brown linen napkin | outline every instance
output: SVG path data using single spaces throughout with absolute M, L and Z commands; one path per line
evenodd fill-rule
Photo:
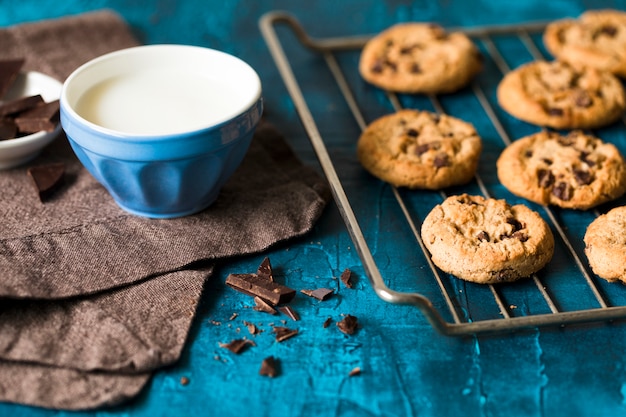
M 313 170 L 302 165 L 277 131 L 264 123 L 257 130 L 247 156 L 214 205 L 199 214 L 178 219 L 158 220 L 135 217 L 119 209 L 105 190 L 81 166 L 62 136 L 30 165 L 56 161 L 65 161 L 67 172 L 65 186 L 47 202 L 40 203 L 26 176 L 26 167 L 0 172 L 0 329 L 0 400 L 53 408 L 82 409 L 114 404 L 138 394 L 154 370 L 178 360 L 205 283 L 212 271 L 211 263 L 220 258 L 262 251 L 277 242 L 306 233 L 312 227 L 330 197 L 326 183 Z M 0 58 L 26 57 L 26 67 L 64 79 L 74 68 L 93 57 L 109 51 L 137 44 L 125 23 L 111 11 L 98 12 L 0 29 L 0 44 L 9 46 L 0 52 Z

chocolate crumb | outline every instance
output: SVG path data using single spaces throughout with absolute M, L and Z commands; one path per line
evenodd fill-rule
M 31 167 L 27 170 L 27 174 L 31 179 L 31 181 L 37 192 L 42 202 L 56 191 L 63 182 L 65 171 L 65 165 L 62 163 L 54 163 L 40 166 Z
M 554 184 L 555 178 L 553 174 L 550 170 L 542 169 L 537 170 L 538 182 L 539 187 L 544 188 L 549 188 Z
M 356 376 L 361 374 L 361 371 L 360 367 L 355 367 L 349 372 L 348 376 L 351 377 Z
M 340 275 L 340 279 L 347 288 L 351 288 L 353 287 L 352 280 L 352 272 L 350 269 L 346 268 Z
M 334 294 L 334 290 L 326 288 L 320 288 L 314 290 L 304 289 L 300 292 L 310 297 L 315 298 L 321 301 L 325 301 L 326 300 L 333 294 Z
M 291 319 L 294 321 L 299 321 L 300 319 L 299 315 L 292 307 L 288 306 L 283 306 L 278 308 L 279 311 L 286 315 Z
M 231 321 L 238 317 L 238 313 L 234 312 L 236 313 L 233 313 L 229 319 Z
M 337 322 L 337 326 L 339 330 L 348 335 L 354 334 L 358 327 L 358 321 L 357 317 L 347 314 L 341 321 Z
M 322 328 L 328 328 L 332 322 L 332 318 L 330 317 L 328 317 L 324 322 L 322 326 L 324 327 Z
M 183 376 L 183 377 L 180 378 L 180 384 L 184 386 L 188 385 L 190 381 L 188 377 Z
M 260 297 L 255 297 L 254 299 L 255 303 L 254 310 L 271 314 L 275 315 L 277 312 L 273 307 Z
M 262 361 L 261 367 L 259 373 L 260 375 L 270 377 L 272 378 L 278 376 L 280 373 L 280 364 L 278 360 L 272 356 L 269 356 Z
M 298 329 L 292 329 L 285 327 L 279 326 L 275 326 L 273 330 L 275 334 L 275 338 L 276 342 L 282 342 L 298 334 Z
M 248 346 L 253 346 L 256 344 L 252 341 L 244 338 L 245 339 L 235 339 L 230 342 L 225 344 L 221 343 L 218 345 L 222 348 L 225 348 L 236 354 L 243 352 Z

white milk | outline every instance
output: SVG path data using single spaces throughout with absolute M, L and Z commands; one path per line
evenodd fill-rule
M 77 101 L 75 108 L 80 116 L 93 123 L 106 128 L 126 133 L 145 135 L 164 135 L 185 132 L 208 126 L 237 114 L 241 109 L 242 102 L 236 95 L 236 90 L 217 81 L 193 72 L 183 73 L 173 70 L 143 70 L 110 78 L 91 87 Z

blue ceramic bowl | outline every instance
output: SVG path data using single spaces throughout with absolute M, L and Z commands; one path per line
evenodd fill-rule
M 208 48 L 180 45 L 152 45 L 126 49 L 101 56 L 81 66 L 68 77 L 62 88 L 60 102 L 61 124 L 75 153 L 84 166 L 108 191 L 121 208 L 136 215 L 155 218 L 172 218 L 196 213 L 210 206 L 216 199 L 221 189 L 243 160 L 262 113 L 261 83 L 257 74 L 248 64 L 233 56 Z

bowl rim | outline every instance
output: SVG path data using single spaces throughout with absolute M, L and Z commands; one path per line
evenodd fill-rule
M 118 50 L 101 55 L 83 64 L 74 70 L 63 82 L 60 95 L 60 103 L 61 119 L 70 119 L 78 122 L 85 127 L 102 135 L 121 140 L 150 141 L 165 140 L 199 134 L 216 129 L 237 119 L 241 116 L 254 109 L 262 98 L 262 85 L 259 75 L 252 66 L 240 58 L 229 53 L 208 47 L 180 44 L 164 44 L 141 45 Z M 227 57 L 247 69 L 253 77 L 254 93 L 250 95 L 250 99 L 240 106 L 240 111 L 232 114 L 225 118 L 217 120 L 206 126 L 183 131 L 163 134 L 143 133 L 130 133 L 101 126 L 86 119 L 79 115 L 73 107 L 69 105 L 67 94 L 73 80 L 84 71 L 103 62 L 121 56 L 150 49 L 166 49 L 195 50 L 201 53 L 210 53 Z

